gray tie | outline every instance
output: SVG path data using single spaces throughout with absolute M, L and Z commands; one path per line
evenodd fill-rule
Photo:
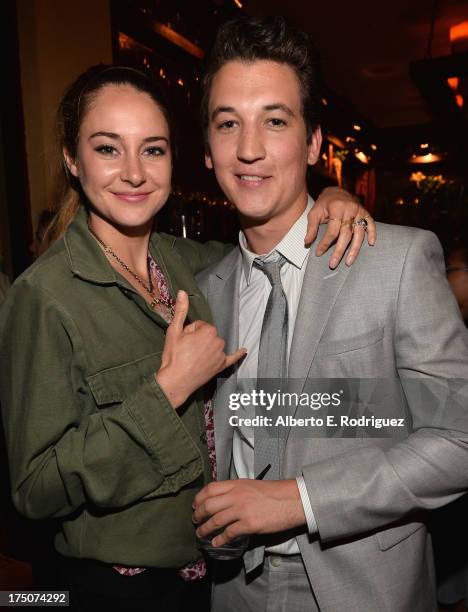
M 257 390 L 262 389 L 268 391 L 277 391 L 279 385 L 287 374 L 288 315 L 287 302 L 280 279 L 280 270 L 286 259 L 281 256 L 275 262 L 264 262 L 258 259 L 254 260 L 254 265 L 262 270 L 267 276 L 272 286 L 267 303 L 263 320 L 259 347 L 257 377 Z M 254 441 L 254 475 L 258 475 L 268 464 L 272 465 L 264 479 L 278 479 L 280 475 L 280 467 L 285 438 L 278 435 L 279 429 L 273 432 L 269 428 L 269 433 L 275 433 L 270 437 L 265 433 L 256 435 Z M 265 543 L 252 538 L 254 547 L 246 551 L 243 557 L 244 566 L 247 573 L 252 571 L 264 562 Z M 257 433 L 260 428 L 254 428 Z
M 288 308 L 286 296 L 283 289 L 280 276 L 280 270 L 286 260 L 282 255 L 275 261 L 265 262 L 261 260 L 255 260 L 253 264 L 264 272 L 272 285 L 264 315 L 259 346 L 257 375 L 258 387 L 270 392 L 276 392 L 281 386 L 287 375 L 288 319 Z M 271 437 L 265 433 L 258 435 L 254 443 L 254 471 L 257 476 L 267 465 L 271 463 L 271 468 L 265 478 L 270 479 L 280 479 L 280 470 L 281 458 L 284 447 L 284 438 L 281 434 L 285 434 L 280 429 L 281 428 L 268 428 Z

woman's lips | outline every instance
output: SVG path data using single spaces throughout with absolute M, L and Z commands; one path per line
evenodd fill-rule
M 139 202 L 145 200 L 149 196 L 151 192 L 126 193 L 122 192 L 113 192 L 113 195 L 119 199 L 128 202 Z

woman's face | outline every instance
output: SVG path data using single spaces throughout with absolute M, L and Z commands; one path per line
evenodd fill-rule
M 104 221 L 123 230 L 145 228 L 151 225 L 154 216 L 166 202 L 171 188 L 171 156 L 169 127 L 161 110 L 148 94 L 137 90 L 130 85 L 107 85 L 100 90 L 92 101 L 80 127 L 76 158 L 72 159 L 64 150 L 67 164 L 71 173 L 78 178 L 94 212 Z

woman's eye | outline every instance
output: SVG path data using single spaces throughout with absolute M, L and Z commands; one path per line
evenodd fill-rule
M 166 150 L 160 147 L 150 147 L 144 150 L 144 154 L 151 157 L 155 157 L 165 155 L 166 151 Z
M 218 125 L 218 129 L 223 130 L 228 130 L 232 129 L 235 125 L 235 121 L 233 120 L 227 120 Z
M 109 145 L 103 145 L 96 147 L 96 151 L 103 154 L 103 155 L 110 156 L 115 155 L 117 154 L 117 150 L 113 146 Z

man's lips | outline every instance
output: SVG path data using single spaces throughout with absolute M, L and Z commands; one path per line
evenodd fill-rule
M 139 202 L 147 198 L 152 192 L 112 192 L 115 197 L 122 200 L 129 202 Z
M 272 177 L 268 175 L 252 174 L 235 174 L 236 177 L 240 184 L 247 187 L 257 187 L 262 185 Z

